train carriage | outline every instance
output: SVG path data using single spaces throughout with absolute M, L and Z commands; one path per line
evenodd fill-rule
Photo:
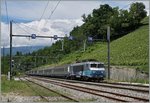
M 27 73 L 27 74 L 32 75 L 47 76 L 52 77 L 65 78 L 72 79 L 76 79 L 91 80 L 91 79 L 96 80 L 94 79 L 98 80 L 102 80 L 104 79 L 106 75 L 105 70 L 104 63 L 99 62 L 95 61 L 87 61 L 89 62 L 84 62 L 76 63 L 68 65 L 61 66 L 55 67 L 45 67 L 44 69 L 36 70 L 32 70 L 28 72 Z

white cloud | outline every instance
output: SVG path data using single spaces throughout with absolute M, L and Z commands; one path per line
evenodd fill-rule
M 63 37 L 70 32 L 73 28 L 74 27 L 78 25 L 79 26 L 83 23 L 81 19 L 74 19 L 68 20 L 70 19 L 60 20 L 51 20 L 43 19 L 40 21 L 35 21 L 27 23 L 23 23 L 13 24 L 13 35 L 30 35 L 34 33 L 40 36 L 50 36 L 57 35 Z M 34 40 L 30 38 L 29 40 L 29 38 L 13 37 L 13 46 L 17 46 L 34 45 L 50 45 L 54 42 L 56 42 L 52 39 L 46 39 L 38 38 Z M 9 34 L 8 25 L 2 22 L 1 23 L 1 33 L 2 31 L 1 39 L 2 45 L 5 44 L 5 46 L 9 46 Z M 24 32 L 27 31 L 28 33 Z M 23 30 L 21 29 L 22 27 L 23 29 Z M 19 24 L 19 28 L 18 26 Z
M 52 19 L 76 19 L 81 17 L 83 13 L 87 13 L 85 14 L 91 13 L 94 8 L 98 8 L 101 3 L 101 1 L 61 1 L 54 13 L 53 12 Z M 39 19 L 43 12 L 45 6 L 47 2 L 48 1 L 7 1 L 8 7 L 9 16 L 12 17 L 32 20 Z M 58 1 L 50 1 L 49 5 L 47 9 L 43 18 L 45 19 L 48 18 L 52 11 L 55 7 Z M 5 15 L 5 6 L 3 1 L 2 4 L 2 15 Z
M 81 17 L 83 13 L 87 14 L 91 13 L 93 9 L 98 8 L 101 4 L 105 4 L 106 3 L 113 7 L 115 6 L 119 6 L 119 8 L 125 7 L 125 9 L 128 9 L 130 5 L 128 5 L 134 2 L 132 1 L 116 1 L 114 0 L 110 1 L 105 0 L 107 1 L 102 0 L 104 1 L 61 1 L 58 6 L 53 15 L 52 14 L 52 19 L 77 19 Z M 31 20 L 35 20 L 39 19 L 42 14 L 46 4 L 49 1 L 25 1 L 21 0 L 23 1 L 7 1 L 9 16 L 15 18 L 19 18 Z M 48 8 L 46 10 L 44 17 L 43 17 L 44 19 L 49 17 L 49 16 L 56 5 L 58 1 L 50 1 L 49 4 Z M 143 2 L 145 5 L 147 11 L 149 8 L 149 1 L 144 1 L 140 0 L 142 1 L 133 1 L 136 2 Z M 2 1 L 2 15 L 5 15 L 5 8 L 4 1 Z
M 51 20 L 45 19 L 48 18 L 51 12 L 54 8 L 58 1 L 50 1 L 50 3 L 48 7 L 42 20 L 40 21 L 38 21 L 38 20 L 42 14 L 43 10 L 45 6 L 48 1 L 13 1 L 7 0 L 8 9 L 8 13 L 10 17 L 10 19 L 13 18 L 29 20 L 34 20 L 31 22 L 27 23 L 23 23 L 17 24 L 19 25 L 27 31 L 32 34 L 32 33 L 36 33 L 38 35 L 47 35 L 51 36 L 56 34 L 60 36 L 64 36 L 65 34 L 69 34 L 69 33 L 73 28 L 75 26 L 80 25 L 83 23 L 81 19 L 82 14 L 87 14 L 91 13 L 93 9 L 98 8 L 101 4 L 105 4 L 106 3 L 113 7 L 118 6 L 120 7 L 118 8 L 127 7 L 124 9 L 128 9 L 130 5 L 133 1 L 107 1 L 61 1 L 54 13 Z M 29 40 L 25 38 L 15 38 L 14 36 L 13 41 L 14 41 L 13 45 L 17 46 L 18 45 L 45 45 L 50 45 L 53 41 L 46 39 L 42 39 L 42 43 L 40 40 L 40 39 L 33 40 Z M 9 45 L 9 32 L 7 24 L 6 24 L 2 22 L 1 25 L 1 38 L 2 46 L 5 42 L 5 45 Z M 17 27 L 18 26 L 14 24 L 13 25 L 13 34 L 27 34 L 22 30 Z M 5 10 L 4 0 L 2 0 L 2 7 L 1 11 L 2 15 L 6 15 Z M 149 15 L 149 1 L 137 1 L 139 2 L 143 2 L 145 5 Z M 33 28 L 34 29 L 29 29 L 28 26 L 31 28 Z M 22 26 L 25 25 L 27 26 Z

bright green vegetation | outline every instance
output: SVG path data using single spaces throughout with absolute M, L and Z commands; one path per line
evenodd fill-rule
M 149 28 L 148 30 L 148 25 L 144 25 L 146 26 L 142 26 L 138 29 L 132 32 L 127 35 L 120 38 L 111 42 L 110 47 L 111 53 L 110 51 L 111 61 L 111 65 L 117 65 L 132 66 L 143 70 L 144 71 L 148 72 L 148 34 Z M 77 60 L 89 59 L 94 58 L 92 59 L 96 59 L 100 61 L 105 62 L 106 65 L 107 63 L 107 44 L 105 43 L 99 43 L 101 42 L 97 43 L 90 47 L 89 46 L 85 52 L 82 52 L 80 51 L 72 53 L 67 55 L 57 64 L 60 64 L 58 65 L 71 63 Z
M 141 22 L 143 24 L 149 24 L 149 16 L 148 16 L 144 18 Z
M 23 82 L 21 81 L 17 81 L 13 80 L 9 81 L 5 78 L 7 77 L 2 77 L 1 85 L 2 93 L 9 93 L 11 92 L 16 93 L 23 96 L 39 96 L 39 94 L 43 96 L 58 96 L 58 95 L 52 92 L 48 91 L 45 89 L 34 84 L 30 83 L 28 84 L 32 87 L 29 87 L 25 84 L 29 82 L 24 81 Z

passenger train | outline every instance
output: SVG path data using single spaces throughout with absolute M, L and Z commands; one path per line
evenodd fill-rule
M 75 64 L 66 65 L 57 67 L 53 67 L 49 68 L 51 67 L 44 68 L 37 70 L 31 70 L 26 72 L 27 75 L 42 76 L 55 77 L 62 78 L 73 79 L 90 80 L 103 80 L 105 78 L 106 74 L 105 70 L 104 63 L 99 62 L 95 61 L 86 61 L 88 62 L 73 63 Z

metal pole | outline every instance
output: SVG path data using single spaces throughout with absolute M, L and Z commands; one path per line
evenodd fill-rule
M 4 44 L 3 46 L 3 74 L 4 72 L 4 67 L 5 63 L 4 62 L 5 62 L 4 58 L 5 60 L 5 55 Z
M 10 80 L 12 77 L 12 21 L 10 21 Z
M 35 68 L 36 66 L 36 54 L 35 56 Z
M 107 29 L 107 35 L 108 47 L 108 79 L 110 79 L 110 26 L 108 26 Z
M 85 53 L 86 45 L 86 40 L 84 40 L 84 51 Z
M 64 40 L 62 40 L 62 52 L 64 49 Z

